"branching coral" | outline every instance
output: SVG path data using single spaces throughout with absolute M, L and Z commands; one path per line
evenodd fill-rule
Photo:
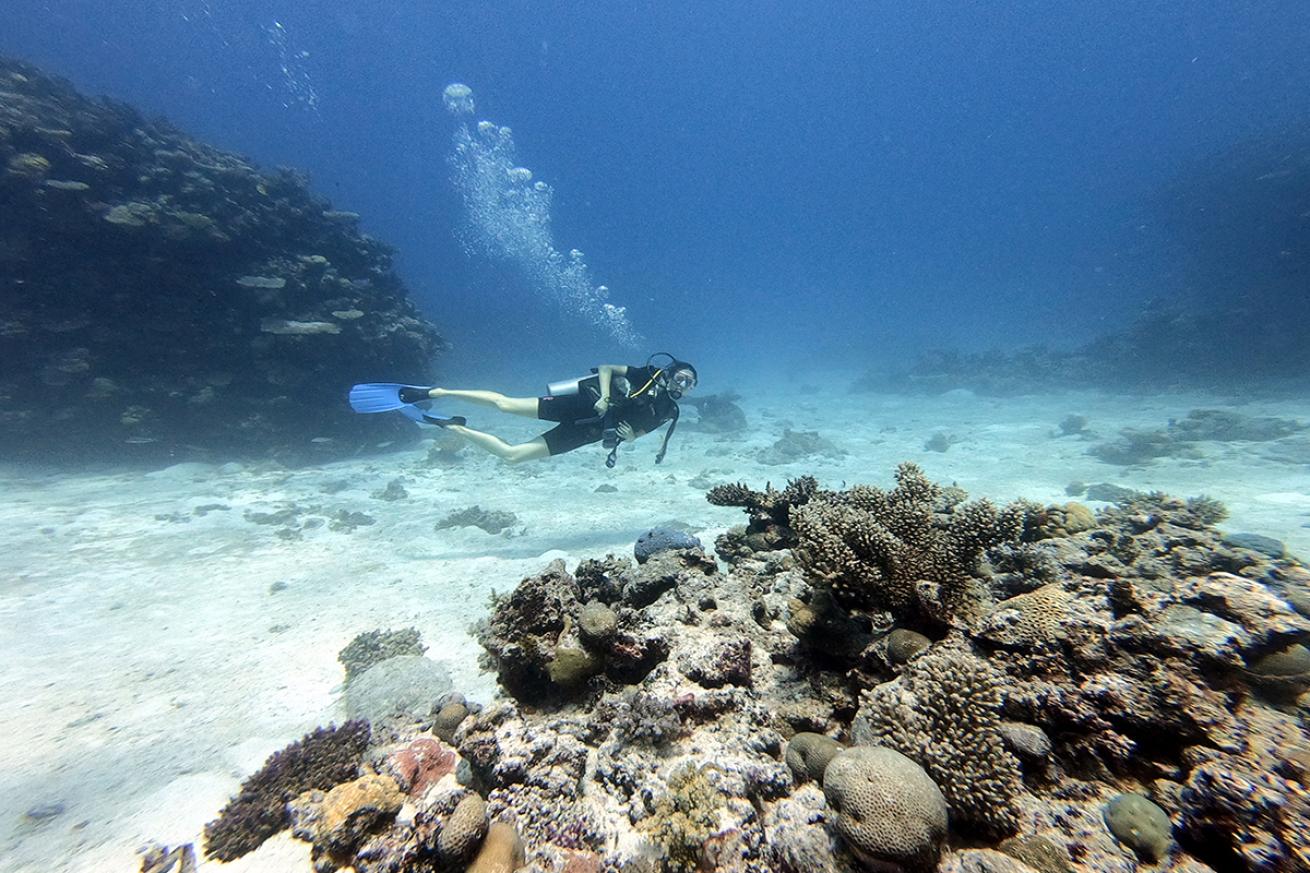
M 741 483 L 720 485 L 713 488 L 706 494 L 708 502 L 720 506 L 738 506 L 746 509 L 750 515 L 750 522 L 746 534 L 768 534 L 773 541 L 771 547 L 782 548 L 794 545 L 794 536 L 791 530 L 791 519 L 796 508 L 806 505 L 820 492 L 817 481 L 813 477 L 805 476 L 788 482 L 785 488 L 780 491 L 767 484 L 764 491 L 756 491 Z
M 261 769 L 243 783 L 240 793 L 227 804 L 216 819 L 205 826 L 206 856 L 230 862 L 255 849 L 267 839 L 291 824 L 286 804 L 303 792 L 313 789 L 326 790 L 357 777 L 359 764 L 371 736 L 368 722 L 351 720 L 339 727 L 320 728 L 271 756 Z
M 411 627 L 399 631 L 377 630 L 359 634 L 339 653 L 338 659 L 345 666 L 347 683 L 381 661 L 398 656 L 423 655 L 427 647 L 422 644 L 419 629 Z
M 991 836 L 1011 833 L 1018 824 L 1017 797 L 1022 787 L 1018 762 L 1005 748 L 1000 730 L 1003 676 L 984 661 L 963 651 L 948 650 L 921 656 L 910 663 L 900 679 L 874 688 L 864 696 L 855 738 L 889 746 L 919 763 L 941 790 L 950 805 L 953 819 Z
M 946 513 L 935 514 L 942 490 L 925 476 L 919 466 L 906 462 L 897 469 L 897 487 L 890 491 L 862 484 L 840 493 L 823 492 L 790 514 L 798 539 L 797 556 L 811 576 L 831 587 L 837 598 L 848 605 L 884 609 L 903 619 L 926 611 L 941 620 L 951 615 L 965 597 L 982 552 L 996 545 L 1021 540 L 1033 505 L 1017 501 L 999 510 L 987 500 L 950 504 Z

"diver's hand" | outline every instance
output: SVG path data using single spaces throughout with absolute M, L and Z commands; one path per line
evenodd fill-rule
M 635 440 L 637 434 L 628 422 L 622 422 L 617 426 L 616 431 L 622 441 L 630 441 Z
M 597 414 L 601 416 L 605 415 L 611 404 L 609 398 L 605 397 L 600 397 L 594 405 L 594 409 Z

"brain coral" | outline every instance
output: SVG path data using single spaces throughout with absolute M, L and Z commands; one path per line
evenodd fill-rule
M 942 793 L 923 768 L 902 754 L 885 747 L 855 747 L 839 752 L 831 761 L 824 772 L 823 787 L 827 802 L 836 814 L 835 829 L 855 853 L 868 862 L 898 864 L 907 869 L 928 870 L 934 865 L 947 831 L 947 805 Z
M 482 842 L 488 830 L 487 813 L 487 804 L 478 794 L 470 793 L 463 798 L 443 824 L 437 843 L 438 854 L 445 860 L 455 863 L 467 859 Z
M 1028 593 L 1018 595 L 1001 602 L 985 620 L 981 635 L 986 639 L 1002 645 L 1028 649 L 1040 648 L 1053 641 L 1066 638 L 1062 623 L 1069 612 L 1073 597 L 1058 584 L 1048 584 Z
M 984 661 L 962 650 L 926 653 L 910 663 L 899 680 L 880 685 L 865 694 L 853 733 L 858 742 L 873 742 L 893 748 L 921 764 L 949 802 L 954 819 L 992 836 L 1012 833 L 1018 822 L 1017 798 L 1021 790 L 1019 763 L 1003 744 L 1000 713 L 1003 676 Z

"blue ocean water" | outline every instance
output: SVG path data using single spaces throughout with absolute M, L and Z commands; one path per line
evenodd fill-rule
M 788 509 L 767 494 L 721 499 L 726 491 L 886 484 L 906 460 L 950 488 L 930 516 L 939 532 L 979 506 L 959 503 L 959 490 L 999 503 L 1033 499 L 1046 552 L 1003 551 L 988 569 L 984 595 L 1001 603 L 1062 584 L 1086 649 L 1075 671 L 1058 665 L 1056 647 L 1035 645 L 1031 669 L 1066 672 L 1071 714 L 1032 715 L 1051 731 L 1053 758 L 1030 784 L 1049 833 L 1088 871 L 1133 863 L 1100 826 L 1101 801 L 1149 776 L 1181 837 L 1177 864 L 1274 869 L 1301 838 L 1289 813 L 1310 772 L 1310 673 L 1283 676 L 1279 660 L 1304 655 L 1310 576 L 1299 559 L 1310 553 L 1310 4 L 1264 2 L 474 3 L 471 0 L 0 0 L 0 871 L 104 871 L 137 867 L 138 846 L 213 854 L 205 825 L 277 749 L 352 712 L 340 654 L 379 630 L 414 630 L 469 703 L 488 706 L 504 696 L 475 629 L 496 609 L 489 597 L 560 561 L 631 555 L 657 526 L 663 539 L 697 537 L 719 562 L 670 593 L 660 632 L 683 649 L 640 692 L 653 706 L 629 707 L 658 734 L 685 697 L 683 653 L 718 631 L 738 633 L 761 674 L 751 709 L 781 712 L 810 674 L 834 672 L 831 688 L 874 678 L 860 667 L 790 653 L 797 594 L 811 597 L 832 583 L 800 560 Z M 701 381 L 664 462 L 659 434 L 614 452 L 596 445 L 519 467 L 477 451 L 489 438 L 528 445 L 546 426 L 531 415 L 548 382 L 661 351 L 695 362 Z M 498 410 L 454 398 L 431 405 L 496 437 L 352 414 L 350 381 L 419 380 L 438 332 L 451 345 L 435 360 L 442 387 L 494 389 L 525 397 Z M 99 142 L 105 115 L 39 77 L 64 76 L 82 92 L 133 105 L 204 142 L 249 156 L 269 175 L 148 125 Z M 682 739 L 706 763 L 744 749 L 777 772 L 780 749 L 715 716 Z M 604 842 L 631 843 L 638 797 L 623 772 L 654 776 L 663 764 L 622 764 Z M 286 835 L 265 842 L 241 869 L 308 870 L 310 848 Z M 821 850 L 832 836 L 803 808 L 764 812 L 753 786 L 737 834 L 807 819 Z M 846 734 L 852 705 L 802 699 L 794 724 Z M 1255 670 L 1283 697 L 1295 690 L 1300 726 L 1236 689 Z M 394 278 L 353 228 L 395 247 L 397 271 L 435 332 L 392 295 Z M 1210 777 L 1211 754 L 1247 745 L 1233 782 Z M 1057 788 L 1046 766 L 1088 763 L 1077 784 Z M 996 660 L 1021 675 L 1026 651 L 1002 639 Z M 272 169 L 308 174 L 329 210 Z M 924 616 L 902 616 L 936 634 L 947 629 L 926 599 Z M 857 609 L 851 637 L 883 624 Z M 915 598 L 936 597 L 930 580 L 914 579 Z
M 398 248 L 401 274 L 455 346 L 444 365 L 454 375 L 523 387 L 588 362 L 643 359 L 647 351 L 669 348 L 724 375 L 868 368 L 909 358 L 926 347 L 1011 347 L 1031 342 L 1074 343 L 1124 327 L 1151 298 L 1204 306 L 1210 295 L 1251 293 L 1304 297 L 1306 279 L 1277 274 L 1290 257 L 1306 264 L 1304 222 L 1281 263 L 1258 233 L 1230 253 L 1222 287 L 1209 287 L 1187 226 L 1215 213 L 1187 205 L 1191 177 L 1205 162 L 1255 139 L 1305 143 L 1309 9 L 1304 3 L 1069 2 L 985 4 L 396 2 L 205 0 L 88 3 L 6 0 L 0 49 L 69 78 L 84 91 L 102 93 L 166 116 L 188 132 L 266 164 L 301 167 L 339 208 L 360 212 L 365 229 Z M 631 349 L 555 303 L 521 263 L 465 250 L 460 231 L 467 218 L 449 161 L 459 121 L 442 107 L 442 89 L 456 81 L 473 89 L 477 119 L 512 128 L 517 160 L 550 188 L 554 249 L 582 251 L 592 286 L 604 285 L 643 339 Z

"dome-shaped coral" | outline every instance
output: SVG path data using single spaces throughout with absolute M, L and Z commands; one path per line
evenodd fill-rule
M 932 869 L 947 831 L 947 804 L 938 787 L 918 764 L 896 751 L 882 747 L 856 747 L 842 751 L 833 758 L 824 772 L 824 792 L 828 803 L 836 814 L 835 828 L 855 853 L 868 861 L 899 864 L 908 869 Z

